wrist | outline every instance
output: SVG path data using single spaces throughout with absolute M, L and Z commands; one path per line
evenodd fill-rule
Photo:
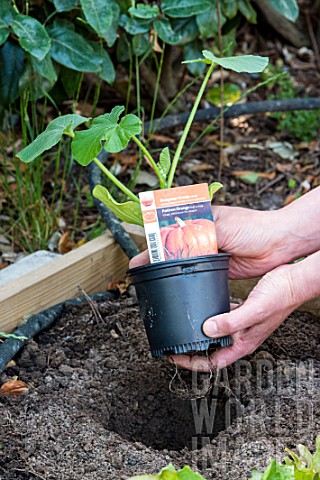
M 320 277 L 319 273 L 320 269 L 320 251 L 318 251 L 301 261 L 294 264 L 290 265 L 291 272 L 290 270 L 292 284 L 295 298 L 299 305 L 320 296 Z
M 277 211 L 278 218 L 277 223 L 280 230 L 280 238 L 283 242 L 283 246 L 278 244 L 278 248 L 283 250 L 286 256 L 289 262 L 316 252 L 320 249 L 320 187 L 318 187 L 293 202 L 287 206 Z M 285 249 L 287 250 L 286 254 Z

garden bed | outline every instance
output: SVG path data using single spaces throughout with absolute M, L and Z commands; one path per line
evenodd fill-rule
M 40 478 L 45 479 L 125 479 L 134 474 L 147 472 L 154 473 L 171 461 L 176 467 L 188 464 L 198 470 L 207 478 L 249 478 L 253 466 L 263 468 L 272 456 L 282 457 L 285 446 L 293 448 L 300 442 L 311 447 L 320 428 L 319 399 L 316 393 L 320 383 L 319 319 L 309 314 L 295 312 L 251 357 L 221 371 L 209 380 L 208 375 L 182 372 L 177 377 L 174 365 L 166 359 L 156 360 L 151 358 L 132 287 L 124 296 L 97 306 L 102 318 L 94 316 L 90 305 L 68 307 L 63 317 L 54 326 L 31 341 L 17 357 L 17 365 L 7 368 L 1 378 L 1 383 L 15 375 L 28 384 L 29 390 L 27 396 L 0 398 L 0 478 L 7 480 Z M 207 419 L 202 423 L 201 418 L 207 410 Z
M 264 468 L 271 457 L 283 458 L 285 447 L 293 448 L 300 442 L 311 448 L 320 426 L 318 389 L 320 381 L 319 319 L 309 313 L 296 312 L 251 356 L 213 375 L 211 379 L 206 375 L 179 371 L 166 359 L 156 361 L 151 358 L 135 298 L 131 289 L 123 297 L 99 305 L 100 318 L 92 314 L 92 305 L 68 306 L 63 317 L 29 343 L 16 358 L 17 364 L 6 369 L 0 378 L 0 384 L 15 376 L 27 383 L 29 390 L 26 396 L 0 398 L 0 480 L 29 479 L 94 479 L 123 480 L 137 473 L 155 473 L 171 461 L 177 467 L 188 464 L 208 479 L 247 479 L 253 466 Z M 260 209 L 277 209 L 319 184 L 319 141 L 296 141 L 284 133 L 275 132 L 275 122 L 267 115 L 242 117 L 225 123 L 224 150 L 220 152 L 220 138 L 216 131 L 205 137 L 178 168 L 177 185 L 215 181 L 221 166 L 224 187 L 218 203 Z M 21 297 L 13 296 L 12 284 L 5 288 L 10 302 L 0 313 L 0 330 L 11 330 L 19 319 L 14 308 L 24 306 L 19 318 L 79 294 L 78 286 L 90 293 L 104 290 L 110 281 L 123 277 L 127 268 L 127 259 L 113 240 L 102 237 L 59 258 L 59 269 L 43 267 L 42 276 L 19 280 Z M 159 149 L 180 138 L 181 131 L 176 128 L 153 137 L 153 147 Z M 244 299 L 254 284 L 254 280 L 230 283 L 233 296 Z M 317 94 L 317 74 L 297 69 L 294 73 L 310 85 L 308 96 Z M 81 205 L 81 225 L 86 223 L 86 215 L 96 216 L 84 195 Z M 70 192 L 70 202 L 64 215 L 68 226 L 73 225 L 74 192 Z M 128 150 L 128 163 L 120 174 L 126 180 L 134 170 L 130 163 L 137 151 Z M 304 309 L 319 314 L 320 300 L 316 299 Z M 190 136 L 190 143 L 201 133 L 203 125 L 195 125 Z M 100 244 L 88 255 L 85 269 L 81 263 L 92 245 Z M 139 191 L 149 188 L 141 175 L 138 184 Z M 121 159 L 114 154 L 108 160 L 116 166 Z M 275 148 L 276 142 L 282 149 L 282 157 Z M 38 288 L 42 280 L 50 284 Z M 259 176 L 252 182 L 252 172 Z M 251 99 L 260 100 L 258 93 Z M 48 277 L 48 268 L 54 276 Z

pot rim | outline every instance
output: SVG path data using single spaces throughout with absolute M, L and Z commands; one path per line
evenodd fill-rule
M 224 253 L 213 254 L 188 258 L 177 260 L 168 260 L 160 262 L 146 264 L 141 266 L 135 267 L 127 270 L 127 274 L 131 275 L 154 270 L 179 266 L 202 263 L 219 261 L 227 258 L 231 257 L 231 254 L 222 252 Z

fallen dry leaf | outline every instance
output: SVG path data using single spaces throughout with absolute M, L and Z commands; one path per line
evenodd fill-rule
M 276 163 L 276 167 L 277 171 L 283 173 L 292 169 L 293 168 L 293 164 L 291 163 L 282 164 L 280 163 Z
M 297 195 L 295 194 L 289 194 L 285 199 L 283 204 L 285 205 L 283 206 L 286 206 L 293 202 L 293 201 L 297 199 Z
M 107 284 L 107 290 L 118 290 L 120 294 L 121 294 L 125 293 L 130 285 L 130 283 L 129 276 L 128 278 L 127 276 L 125 280 L 116 280 L 112 282 L 109 282 L 108 286 Z
M 275 178 L 276 173 L 274 172 L 267 173 L 265 172 L 258 172 L 246 170 L 235 170 L 231 172 L 233 176 L 239 177 L 248 175 L 255 174 L 262 178 L 270 179 L 271 180 Z
M 86 238 L 84 238 L 80 239 L 75 245 L 75 248 L 77 248 L 84 245 L 84 243 L 85 245 L 87 241 Z
M 167 144 L 168 143 L 172 144 L 176 142 L 175 141 L 173 138 L 163 135 L 157 134 L 151 134 L 150 137 L 151 139 L 160 142 L 158 143 L 163 143 Z
M 158 36 L 155 30 L 153 29 L 150 30 L 149 43 L 153 43 L 153 50 L 158 53 L 162 53 L 162 49 L 158 41 Z
M 22 381 L 14 379 L 6 382 L 1 386 L 0 391 L 0 395 L 9 396 L 14 396 L 23 395 L 27 393 L 28 393 L 29 389 L 26 383 Z
M 114 163 L 118 163 L 123 167 L 131 166 L 135 166 L 136 165 L 139 158 L 139 154 L 138 153 L 134 154 L 126 154 L 119 152 L 111 155 L 110 156 L 110 161 Z
M 71 240 L 70 235 L 70 234 L 67 230 L 61 237 L 58 244 L 58 251 L 59 253 L 64 254 L 70 252 L 74 247 L 74 242 Z
M 11 367 L 16 366 L 16 362 L 14 360 L 10 360 L 7 364 L 5 368 L 7 368 Z
M 212 164 L 206 163 L 201 163 L 201 164 L 194 166 L 192 170 L 190 171 L 195 172 L 210 170 L 213 170 L 214 166 Z

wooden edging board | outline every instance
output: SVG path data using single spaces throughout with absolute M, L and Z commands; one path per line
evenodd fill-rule
M 16 280 L 12 281 L 0 288 L 0 330 L 7 333 L 12 331 L 30 316 L 61 302 L 81 295 L 80 288 L 88 294 L 102 292 L 106 290 L 109 282 L 124 277 L 128 268 L 128 259 L 111 235 L 107 233 L 99 237 L 28 274 L 22 276 Z M 238 281 L 230 281 L 230 292 L 233 297 L 245 299 L 259 279 Z M 125 227 L 140 248 L 146 248 L 145 238 L 143 228 L 125 224 Z M 320 296 L 312 301 L 308 302 L 300 307 L 299 310 L 319 315 L 320 311 Z

